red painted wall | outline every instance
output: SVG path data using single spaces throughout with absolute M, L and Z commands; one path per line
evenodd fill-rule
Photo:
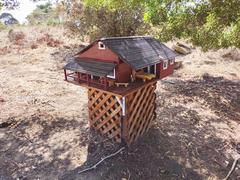
M 157 64 L 157 71 L 159 75 L 159 79 L 162 79 L 172 74 L 173 74 L 174 70 L 174 62 L 171 66 L 170 64 L 170 60 L 168 60 L 168 68 L 164 70 L 163 67 L 163 62 L 162 62 L 159 64 Z
M 130 65 L 127 64 L 123 62 L 119 64 L 118 64 L 116 68 L 116 81 L 119 82 L 131 82 L 132 67 L 131 69 Z
M 111 62 L 115 62 L 119 63 L 119 59 L 117 55 L 108 48 L 107 47 L 104 49 L 99 49 L 98 47 L 98 43 L 97 41 L 94 45 L 84 52 L 78 55 L 75 55 L 81 58 L 85 58 L 96 59 L 108 62 L 110 61 Z
M 97 41 L 94 45 L 84 52 L 78 55 L 75 55 L 81 58 L 92 59 L 97 59 L 101 61 L 101 60 L 107 62 L 115 62 L 119 65 L 116 66 L 116 81 L 119 82 L 130 82 L 131 80 L 132 68 L 127 64 L 123 62 L 119 59 L 118 55 L 113 52 L 113 51 L 106 47 L 105 49 L 99 49 L 98 47 L 98 43 Z M 171 66 L 170 63 L 170 59 L 168 62 L 168 68 L 164 70 L 163 67 L 163 62 L 159 63 L 156 67 L 158 68 L 156 70 L 157 74 L 157 78 L 162 79 L 172 74 L 173 74 L 174 68 L 174 62 Z

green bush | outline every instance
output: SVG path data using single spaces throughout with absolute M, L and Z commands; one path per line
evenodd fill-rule
M 145 4 L 145 20 L 150 23 L 154 26 L 159 27 L 159 31 L 158 38 L 161 40 L 166 41 L 170 40 L 175 37 L 180 38 L 186 38 L 192 41 L 196 45 L 200 46 L 206 51 L 210 49 L 216 49 L 229 47 L 233 46 L 240 47 L 240 37 L 239 39 L 240 31 L 240 12 L 239 14 L 240 0 L 217 1 L 219 0 L 202 0 L 198 1 L 186 0 L 150 0 L 144 2 Z
M 141 35 L 145 33 L 147 28 L 143 18 L 143 6 L 136 6 L 132 5 L 126 0 L 111 0 L 109 1 L 93 1 L 87 1 L 85 5 L 81 4 L 76 4 L 74 5 L 70 15 L 70 20 L 67 24 L 70 29 L 74 32 L 79 35 L 89 35 L 91 40 L 93 40 L 101 37 L 112 36 L 126 36 Z
M 55 13 L 55 9 L 53 9 L 51 4 L 49 3 L 45 3 L 47 4 L 39 5 L 38 5 L 36 9 L 29 15 L 27 17 L 29 24 L 33 25 L 44 24 L 51 25 L 55 25 L 59 24 L 56 19 L 57 19 L 57 17 Z
M 46 24 L 49 26 L 56 26 L 61 24 L 59 20 L 60 19 L 50 18 L 52 19 L 48 19 Z
M 0 22 L 0 30 L 6 29 L 7 28 L 4 24 Z

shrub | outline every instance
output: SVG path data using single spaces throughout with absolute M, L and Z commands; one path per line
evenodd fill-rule
M 61 24 L 59 20 L 60 19 L 52 18 L 47 20 L 47 25 L 50 26 L 55 26 Z
M 123 5 L 116 8 L 112 8 L 112 6 L 103 6 L 97 7 L 89 5 L 84 6 L 81 4 L 74 4 L 71 12 L 69 21 L 67 23 L 68 27 L 75 33 L 81 35 L 89 35 L 91 39 L 95 39 L 100 37 L 109 36 L 131 36 L 136 34 L 141 35 L 146 32 L 146 25 L 143 18 L 143 6 L 135 6 L 131 7 L 127 6 L 128 1 L 123 0 Z
M 0 30 L 6 29 L 6 26 L 2 23 L 0 21 Z

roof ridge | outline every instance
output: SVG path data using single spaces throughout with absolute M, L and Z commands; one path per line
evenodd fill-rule
M 153 38 L 155 37 L 148 35 L 150 36 L 126 36 L 112 37 L 105 37 L 98 39 L 101 40 L 116 39 L 127 39 L 142 38 Z

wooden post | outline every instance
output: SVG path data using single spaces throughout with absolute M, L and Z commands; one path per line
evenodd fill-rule
M 89 76 L 87 73 L 87 85 L 89 86 L 90 85 Z
M 65 81 L 67 81 L 67 76 L 66 69 L 64 69 Z
M 107 77 L 104 77 L 104 89 L 107 90 Z
M 78 81 L 80 85 L 80 73 L 78 71 Z

